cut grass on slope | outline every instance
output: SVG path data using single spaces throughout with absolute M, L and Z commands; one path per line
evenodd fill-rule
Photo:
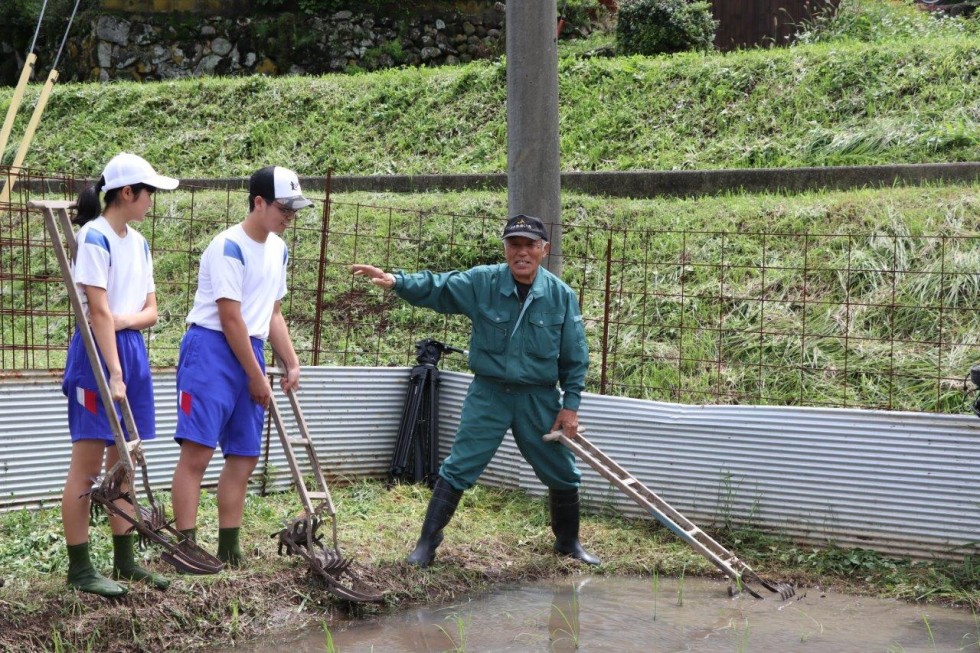
M 980 159 L 980 38 L 965 35 L 872 43 L 852 40 L 779 49 L 647 58 L 563 58 L 560 64 L 560 128 L 562 167 L 566 170 L 706 169 L 967 161 Z M 506 68 L 500 61 L 434 69 L 404 69 L 350 76 L 200 79 L 154 83 L 64 84 L 54 90 L 27 163 L 45 170 L 96 175 L 112 149 L 136 151 L 169 174 L 184 177 L 243 176 L 271 161 L 294 167 L 301 175 L 346 174 L 472 173 L 500 172 L 506 169 Z M 21 134 L 39 89 L 32 86 L 13 133 Z M 11 159 L 16 142 L 10 144 L 5 160 Z M 0 98 L 9 99 L 11 89 L 2 90 Z

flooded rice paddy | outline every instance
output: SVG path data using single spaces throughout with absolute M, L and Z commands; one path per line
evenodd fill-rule
M 484 596 L 445 605 L 421 607 L 370 620 L 336 622 L 305 632 L 235 648 L 239 652 L 289 648 L 290 653 L 310 653 L 334 650 L 346 653 L 373 652 L 501 652 L 505 651 L 552 652 L 694 651 L 709 652 L 801 651 L 819 653 L 980 651 L 980 617 L 971 611 L 842 594 L 810 588 L 783 602 L 777 597 L 761 601 L 744 594 L 731 599 L 726 582 L 694 578 L 664 578 L 580 577 L 505 588 Z

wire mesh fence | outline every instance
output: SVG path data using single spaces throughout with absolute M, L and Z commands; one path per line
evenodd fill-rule
M 599 393 L 687 403 L 724 403 L 855 407 L 944 412 L 964 412 L 964 378 L 977 352 L 980 242 L 969 224 L 929 234 L 908 232 L 897 222 L 888 228 L 822 232 L 658 229 L 601 224 L 570 211 L 562 227 L 561 276 L 578 292 L 593 360 L 586 389 Z M 470 333 L 468 319 L 418 309 L 350 274 L 351 263 L 370 263 L 388 270 L 449 270 L 502 262 L 501 216 L 478 211 L 459 214 L 358 202 L 356 195 L 330 195 L 328 180 L 325 192 L 306 193 L 317 205 L 301 214 L 284 236 L 290 252 L 289 292 L 283 306 L 303 365 L 413 366 L 416 341 L 429 337 L 465 349 Z M 64 286 L 39 213 L 26 207 L 34 199 L 73 199 L 82 182 L 76 178 L 27 171 L 15 188 L 9 205 L 0 206 L 0 365 L 6 374 L 61 368 L 73 326 Z M 160 319 L 146 334 L 153 365 L 174 366 L 186 316 L 193 302 L 200 254 L 214 235 L 247 215 L 247 192 L 181 185 L 177 191 L 157 193 L 149 216 L 137 226 L 153 250 Z M 448 355 L 441 361 L 445 369 L 466 370 L 464 356 Z

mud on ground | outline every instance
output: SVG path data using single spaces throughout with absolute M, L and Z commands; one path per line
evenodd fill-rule
M 535 552 L 529 557 L 509 555 L 504 547 L 474 551 L 465 545 L 443 553 L 435 566 L 422 570 L 402 562 L 381 563 L 368 567 L 354 563 L 356 574 L 386 595 L 384 604 L 350 604 L 333 597 L 323 583 L 310 576 L 305 562 L 296 557 L 261 561 L 258 570 L 228 570 L 214 576 L 179 575 L 162 562 L 146 565 L 172 579 L 171 586 L 163 592 L 143 584 L 131 584 L 129 593 L 120 599 L 108 599 L 67 588 L 61 574 L 31 579 L 13 578 L 0 591 L 0 650 L 11 653 L 43 650 L 124 652 L 201 650 L 228 646 L 274 632 L 288 633 L 313 624 L 325 623 L 331 626 L 339 619 L 367 617 L 423 602 L 448 600 L 495 585 L 538 579 L 577 571 L 575 563 L 557 559 L 547 551 Z
M 0 651 L 198 651 L 231 646 L 273 633 L 287 640 L 290 633 L 314 624 L 335 627 L 342 618 L 363 618 L 423 603 L 448 601 L 503 585 L 575 574 L 626 575 L 719 575 L 718 571 L 665 529 L 647 520 L 627 519 L 603 513 L 583 515 L 581 541 L 604 560 L 598 569 L 555 556 L 545 501 L 520 493 L 476 487 L 466 492 L 431 568 L 419 569 L 402 561 L 414 543 L 429 500 L 427 487 L 401 486 L 389 489 L 379 483 L 365 482 L 338 489 L 333 493 L 341 519 L 340 547 L 359 577 L 386 595 L 384 604 L 350 605 L 331 595 L 322 583 L 312 580 L 301 557 L 280 557 L 271 534 L 296 513 L 297 498 L 293 493 L 247 498 L 242 538 L 248 566 L 211 576 L 179 575 L 158 560 L 159 550 L 143 551 L 143 563 L 173 580 L 166 592 L 135 584 L 125 598 L 110 600 L 68 589 L 59 514 L 55 509 L 0 515 L 0 578 L 7 582 L 0 589 Z M 975 568 L 969 564 L 921 566 L 883 558 L 872 552 L 802 549 L 780 540 L 760 540 L 752 548 L 746 540 L 736 545 L 765 579 L 793 583 L 799 589 L 816 586 L 903 598 L 926 596 L 940 601 L 980 607 Z M 202 499 L 199 534 L 206 549 L 215 550 L 216 505 L 211 494 Z M 97 568 L 106 571 L 111 562 L 111 547 L 104 519 L 91 527 Z M 863 564 L 856 570 L 848 566 L 855 559 Z

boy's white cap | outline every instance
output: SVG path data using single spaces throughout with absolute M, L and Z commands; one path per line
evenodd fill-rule
M 140 183 L 150 186 L 157 189 L 170 190 L 174 189 L 179 185 L 179 180 L 169 177 L 159 175 L 147 161 L 137 155 L 123 152 L 117 155 L 109 161 L 102 175 L 105 181 L 100 191 L 104 192 Z
M 298 177 L 292 170 L 277 166 L 266 166 L 254 172 L 250 177 L 249 192 L 251 196 L 260 196 L 270 202 L 277 201 L 290 210 L 297 210 L 311 206 L 313 202 L 303 196 Z

